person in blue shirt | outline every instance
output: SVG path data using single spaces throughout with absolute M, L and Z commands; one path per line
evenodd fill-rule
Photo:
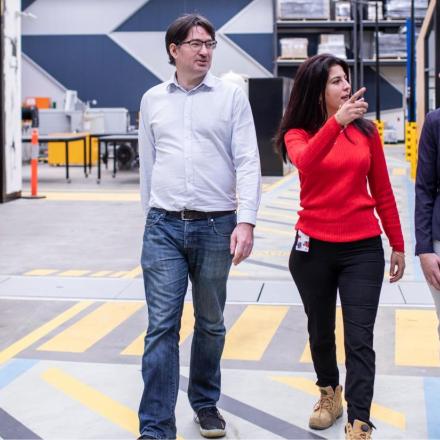
M 424 275 L 432 293 L 438 317 L 440 322 L 440 191 L 440 108 L 426 115 L 426 117 L 418 147 L 418 159 L 415 188 L 415 217 L 416 253 L 420 258 L 420 262 Z M 440 340 L 440 324 L 438 328 Z

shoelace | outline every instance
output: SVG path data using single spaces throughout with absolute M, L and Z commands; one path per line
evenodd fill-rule
M 219 412 L 216 407 L 207 407 L 209 408 L 202 409 L 201 412 L 205 415 L 209 416 L 210 415 L 217 417 L 218 417 L 220 416 Z
M 317 402 L 314 409 L 316 410 L 325 409 L 331 410 L 333 406 L 334 402 L 333 396 L 321 396 L 320 400 Z

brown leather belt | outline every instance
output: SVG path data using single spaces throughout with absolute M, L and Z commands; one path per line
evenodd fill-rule
M 157 210 L 164 213 L 168 216 L 175 218 L 178 218 L 182 220 L 199 220 L 213 218 L 231 214 L 235 213 L 235 210 L 225 211 L 218 211 L 206 212 L 193 210 L 173 211 L 168 211 L 163 209 L 155 208 Z

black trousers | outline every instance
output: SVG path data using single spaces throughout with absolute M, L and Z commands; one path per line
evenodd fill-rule
M 348 420 L 351 424 L 355 418 L 370 423 L 370 409 L 373 396 L 375 371 L 375 353 L 373 349 L 373 332 L 384 274 L 384 256 L 381 238 L 377 237 L 346 243 L 331 243 L 310 238 L 310 248 L 308 253 L 296 250 L 296 239 L 289 259 L 289 268 L 300 294 L 308 320 L 309 341 L 314 367 L 318 378 L 317 385 L 324 387 L 330 385 L 334 387 L 339 384 L 339 374 L 336 356 L 335 333 L 336 297 L 339 290 L 343 318 L 346 365 L 345 397 L 348 405 Z

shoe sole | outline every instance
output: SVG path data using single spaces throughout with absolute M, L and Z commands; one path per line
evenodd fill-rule
M 200 434 L 206 438 L 217 438 L 224 437 L 226 434 L 226 430 L 216 429 L 210 430 L 206 430 L 200 427 Z
M 314 425 L 309 423 L 309 428 L 316 430 L 324 430 L 329 428 L 334 425 L 335 422 L 336 424 L 336 420 L 342 417 L 343 411 L 342 409 L 341 411 L 336 417 L 335 421 L 327 426 L 322 426 Z

